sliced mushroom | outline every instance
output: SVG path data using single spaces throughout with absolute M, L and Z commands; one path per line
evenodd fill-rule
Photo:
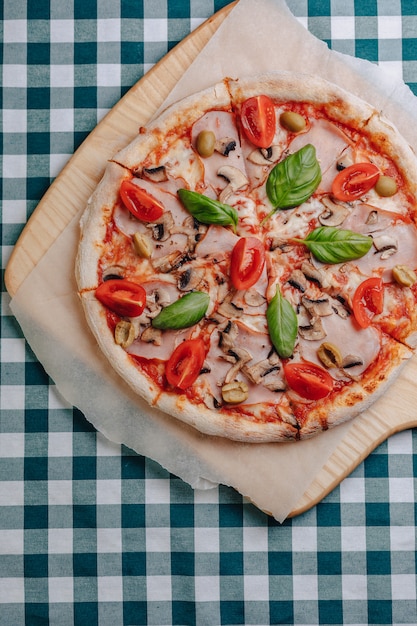
M 259 292 L 255 289 L 250 289 L 244 292 L 244 300 L 247 305 L 253 307 L 257 307 L 261 306 L 265 303 L 266 299 L 264 295 Z
M 282 148 L 278 145 L 274 145 L 268 148 L 262 148 L 254 150 L 248 155 L 248 160 L 255 164 L 260 165 L 270 165 L 276 162 L 280 159 L 282 152 Z
M 155 269 L 163 273 L 168 273 L 179 267 L 184 263 L 184 258 L 188 259 L 188 256 L 184 255 L 184 253 L 180 251 L 175 251 L 166 255 L 153 260 L 152 263 Z
M 373 239 L 373 244 L 377 251 L 381 253 L 380 256 L 381 260 L 385 260 L 397 252 L 398 248 L 398 244 L 397 240 L 392 237 L 388 235 L 382 235 Z
M 153 182 L 164 182 L 168 180 L 166 169 L 167 168 L 163 165 L 155 167 L 149 168 L 142 168 L 142 177 L 147 179 Z
M 340 299 L 338 298 L 332 298 L 331 303 L 331 307 L 334 313 L 335 313 L 341 317 L 342 319 L 346 319 L 350 316 L 350 312 L 347 308 L 345 304 L 345 300 L 344 299 L 340 297 Z
M 310 320 L 310 324 L 307 326 L 299 326 L 299 333 L 301 337 L 307 340 L 318 340 L 322 339 L 326 337 L 326 333 L 323 327 L 322 322 L 320 317 L 315 317 Z
M 215 142 L 214 150 L 227 157 L 230 152 L 236 150 L 236 141 L 232 138 L 228 137 L 224 137 Z
M 195 268 L 190 265 L 187 267 L 182 269 L 178 276 L 178 288 L 182 291 L 188 291 L 197 288 L 200 284 L 204 278 L 205 272 L 204 268 Z
M 171 236 L 174 225 L 174 220 L 171 212 L 166 210 L 158 221 L 154 222 L 146 225 L 151 231 L 154 239 L 158 241 L 165 241 Z
M 332 310 L 329 297 L 325 296 L 318 299 L 313 299 L 303 296 L 302 298 L 302 302 L 305 307 L 311 315 L 320 317 L 325 316 L 331 315 L 333 311 Z
M 343 358 L 341 366 L 343 369 L 347 369 L 363 365 L 363 360 L 361 357 L 349 354 Z
M 232 367 L 228 371 L 225 377 L 225 382 L 228 383 L 234 380 L 239 372 L 243 367 L 247 363 L 253 359 L 252 355 L 246 350 L 242 348 L 236 348 L 228 350 L 228 352 L 223 355 L 224 360 L 233 363 Z
M 350 211 L 348 207 L 344 205 L 338 204 L 329 197 L 324 195 L 322 202 L 326 207 L 324 211 L 320 214 L 318 219 L 322 225 L 329 226 L 337 226 L 341 225 L 348 215 Z
M 287 281 L 290 285 L 298 290 L 302 293 L 304 293 L 308 286 L 307 280 L 305 275 L 302 271 L 297 269 L 293 271 Z
M 232 302 L 226 300 L 221 303 L 217 310 L 218 313 L 229 319 L 232 318 L 237 318 L 242 316 L 243 312 L 243 308 L 236 305 Z
M 236 191 L 243 189 L 247 187 L 249 183 L 248 179 L 242 171 L 235 167 L 230 165 L 226 165 L 219 168 L 217 172 L 218 176 L 224 178 L 228 181 L 228 185 L 223 189 L 219 196 L 219 202 L 226 203 L 230 195 Z
M 336 170 L 341 171 L 346 168 L 353 164 L 353 160 L 350 154 L 345 153 L 341 155 L 336 164 Z
M 140 337 L 141 340 L 148 343 L 152 343 L 157 346 L 161 345 L 162 341 L 162 331 L 152 326 L 148 326 L 148 327 L 144 329 Z
M 322 286 L 324 281 L 324 277 L 322 272 L 318 269 L 313 266 L 310 262 L 304 261 L 301 266 L 301 270 L 306 278 L 311 281 L 320 286 Z
M 370 211 L 367 218 L 365 222 L 367 226 L 368 225 L 373 225 L 377 224 L 378 220 L 378 212 L 374 209 Z
M 103 281 L 106 281 L 112 279 L 123 279 L 125 274 L 126 270 L 127 269 L 122 266 L 118 265 L 108 266 L 102 273 Z
M 239 330 L 237 325 L 229 320 L 224 327 L 220 332 L 218 344 L 222 351 L 227 352 L 232 349 L 235 344 L 235 341 L 238 335 Z

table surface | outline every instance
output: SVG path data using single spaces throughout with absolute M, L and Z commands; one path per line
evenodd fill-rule
M 381 445 L 320 504 L 281 525 L 246 501 L 232 489 L 223 486 L 207 491 L 195 491 L 152 461 L 108 441 L 93 429 L 78 410 L 65 402 L 33 354 L 10 310 L 8 294 L 3 284 L 1 324 L 0 477 L 0 625 L 109 625 L 324 624 L 417 624 L 416 587 L 416 511 L 417 431 L 400 432 Z M 23 1 L 3 0 L 2 272 L 18 237 L 52 180 L 102 117 L 139 78 L 201 22 L 229 3 L 223 0 L 123 0 Z M 378 63 L 417 92 L 417 2 L 413 0 L 288 0 L 288 7 L 304 26 L 334 49 Z

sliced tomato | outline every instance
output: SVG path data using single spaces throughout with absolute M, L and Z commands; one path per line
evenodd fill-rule
M 326 397 L 333 390 L 333 380 L 329 373 L 321 367 L 311 362 L 305 361 L 300 363 L 294 362 L 290 362 L 284 365 L 284 374 L 289 387 L 305 399 L 316 400 Z
M 264 247 L 261 241 L 255 237 L 242 237 L 237 242 L 232 251 L 231 258 L 230 277 L 235 288 L 240 290 L 249 288 L 255 284 L 261 276 L 265 262 L 265 252 Z
M 202 338 L 198 337 L 196 338 L 183 341 L 177 346 L 166 364 L 166 378 L 171 385 L 184 391 L 193 384 L 197 378 L 203 366 L 206 355 L 206 351 L 204 342 Z
M 120 195 L 123 203 L 133 216 L 142 221 L 151 222 L 158 220 L 162 216 L 164 209 L 163 205 L 155 198 L 145 190 L 132 182 L 131 180 L 126 179 L 121 183 L 120 190 Z
M 352 301 L 352 307 L 355 318 L 360 327 L 366 328 L 370 325 L 373 315 L 379 314 L 383 311 L 384 289 L 382 278 L 377 277 L 372 277 L 360 283 L 355 292 Z
M 379 169 L 372 163 L 365 162 L 351 165 L 340 171 L 336 176 L 332 184 L 332 193 L 335 198 L 339 200 L 348 202 L 359 198 L 373 188 L 377 182 L 380 175 Z
M 250 98 L 243 102 L 241 109 L 241 120 L 242 126 L 247 137 L 256 147 L 267 148 L 271 146 L 275 134 L 276 124 L 276 120 L 275 107 L 273 102 L 267 95 L 258 95 Z
M 121 317 L 138 317 L 143 311 L 146 304 L 146 291 L 142 286 L 132 281 L 124 279 L 109 279 L 101 284 L 95 291 L 95 296 L 102 304 Z

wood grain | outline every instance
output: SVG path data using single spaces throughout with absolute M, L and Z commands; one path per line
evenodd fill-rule
M 107 160 L 136 136 L 139 127 L 146 124 L 163 102 L 184 72 L 206 44 L 237 2 L 233 2 L 211 17 L 179 44 L 131 88 L 90 134 L 73 156 L 44 196 L 25 227 L 13 251 L 6 269 L 5 281 L 8 292 L 13 297 L 25 279 L 35 267 L 49 247 L 86 203 L 88 198 L 102 176 Z M 380 412 L 377 407 L 367 411 L 353 422 L 350 430 L 304 494 L 290 515 L 295 516 L 311 508 L 348 476 L 371 451 L 392 434 L 417 425 L 415 402 L 414 382 L 417 378 L 417 361 L 414 357 L 399 380 L 392 386 L 384 397 L 384 408 Z

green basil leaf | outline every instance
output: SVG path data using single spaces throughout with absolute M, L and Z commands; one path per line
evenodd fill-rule
M 315 257 L 315 258 L 324 263 L 331 264 L 335 264 L 360 258 L 368 252 L 372 245 L 372 237 L 368 236 L 349 230 L 333 227 L 323 226 L 315 229 L 303 240 L 295 240 L 306 245 Z
M 197 291 L 189 293 L 162 309 L 156 317 L 152 319 L 152 326 L 159 329 L 178 329 L 187 328 L 196 324 L 203 318 L 207 310 L 210 301 L 209 294 L 202 292 Z
M 294 348 L 298 330 L 298 322 L 296 314 L 290 302 L 283 297 L 277 285 L 276 293 L 268 305 L 266 315 L 269 334 L 272 342 L 278 354 L 282 358 L 287 358 L 292 355 Z
M 185 208 L 200 222 L 204 224 L 213 224 L 227 226 L 232 225 L 235 232 L 238 221 L 238 214 L 235 208 L 208 197 L 196 192 L 185 189 L 179 189 L 178 194 L 180 199 Z
M 298 206 L 307 200 L 314 192 L 317 188 L 320 182 L 322 177 L 319 163 L 316 157 L 316 152 L 313 145 L 308 144 L 278 163 L 271 171 L 266 182 L 266 191 L 268 197 L 275 209 L 286 209 Z

